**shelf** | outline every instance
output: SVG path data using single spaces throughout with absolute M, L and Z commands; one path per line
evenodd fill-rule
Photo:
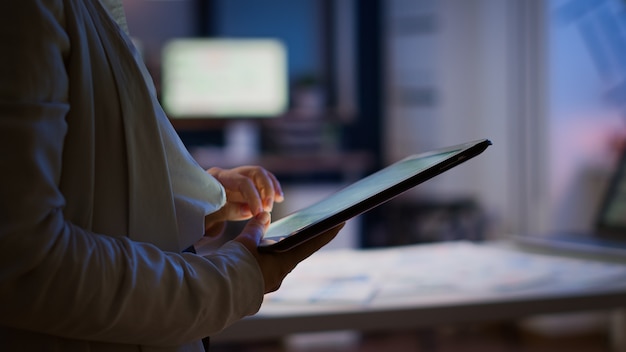
M 309 176 L 313 174 L 328 174 L 332 173 L 339 174 L 344 180 L 352 181 L 362 177 L 374 164 L 374 158 L 369 152 L 361 151 L 344 151 L 296 153 L 292 154 L 285 153 L 265 154 L 253 157 L 243 158 L 232 157 L 218 150 L 197 148 L 192 151 L 192 155 L 203 168 L 208 168 L 212 167 L 231 168 L 243 165 L 259 165 L 277 175 L 294 176 Z

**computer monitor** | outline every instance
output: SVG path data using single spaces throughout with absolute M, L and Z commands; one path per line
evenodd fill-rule
M 232 119 L 273 117 L 281 115 L 286 109 L 288 104 L 288 74 L 286 49 L 280 41 L 273 39 L 245 39 L 200 38 L 196 39 L 174 39 L 165 44 L 162 54 L 161 98 L 164 109 L 171 119 L 181 119 L 221 118 Z

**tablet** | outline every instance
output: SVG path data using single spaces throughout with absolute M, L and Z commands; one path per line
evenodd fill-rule
M 484 139 L 413 155 L 409 156 L 374 173 L 334 193 L 322 200 L 271 223 L 259 245 L 259 251 L 276 252 L 286 251 L 322 233 L 395 197 L 419 184 L 440 174 L 480 154 L 492 143 L 488 139 Z

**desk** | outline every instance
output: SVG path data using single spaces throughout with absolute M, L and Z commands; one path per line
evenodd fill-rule
M 511 320 L 540 314 L 605 310 L 618 310 L 626 307 L 626 263 L 608 263 L 530 254 L 533 262 L 523 262 L 526 253 L 498 244 L 477 244 L 461 242 L 404 247 L 398 257 L 396 249 L 366 250 L 338 250 L 317 253 L 299 266 L 283 284 L 284 293 L 269 294 L 258 315 L 243 319 L 211 339 L 215 342 L 241 342 L 257 340 L 277 339 L 295 333 L 341 330 L 376 331 L 402 330 L 448 324 Z M 333 284 L 342 287 L 370 290 L 370 295 L 356 292 L 354 300 L 341 292 L 322 295 L 312 299 L 310 288 L 302 288 L 302 284 L 329 285 L 322 278 L 334 275 Z M 467 281 L 451 288 L 446 281 L 429 282 L 433 270 L 447 271 L 452 275 L 464 275 Z M 359 266 L 365 266 L 365 271 L 377 268 L 370 282 L 374 284 L 368 289 L 367 279 L 358 280 Z M 484 259 L 481 268 L 468 270 L 458 263 L 468 260 L 476 262 Z M 381 287 L 379 283 L 400 278 L 404 287 Z M 423 275 L 420 282 L 407 283 L 407 274 Z M 524 255 L 509 260 L 506 265 L 492 266 L 502 262 L 509 253 Z M 418 284 L 423 286 L 411 295 L 406 289 Z M 355 275 L 352 285 L 345 274 Z M 483 270 L 489 270 L 489 276 L 480 276 Z M 390 271 L 393 265 L 401 266 L 397 271 Z M 501 254 L 484 256 L 489 251 Z M 337 275 L 347 281 L 337 281 Z M 424 289 L 425 280 L 430 286 Z M 553 264 L 555 269 L 547 268 Z

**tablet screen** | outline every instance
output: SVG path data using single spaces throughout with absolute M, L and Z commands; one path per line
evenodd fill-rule
M 272 223 L 265 234 L 262 245 L 272 244 L 289 235 L 294 234 L 316 223 L 356 206 L 364 201 L 384 192 L 391 187 L 409 179 L 455 154 L 458 150 L 449 150 L 445 152 L 419 157 L 410 157 L 402 160 L 354 183 L 324 199 L 310 206 L 289 215 Z
M 483 152 L 492 143 L 488 139 L 484 139 L 410 156 L 376 172 L 344 188 L 324 199 L 274 222 L 270 225 L 258 248 L 263 251 L 285 251 L 326 231 L 345 221 L 385 202 L 415 186 L 448 170 Z

